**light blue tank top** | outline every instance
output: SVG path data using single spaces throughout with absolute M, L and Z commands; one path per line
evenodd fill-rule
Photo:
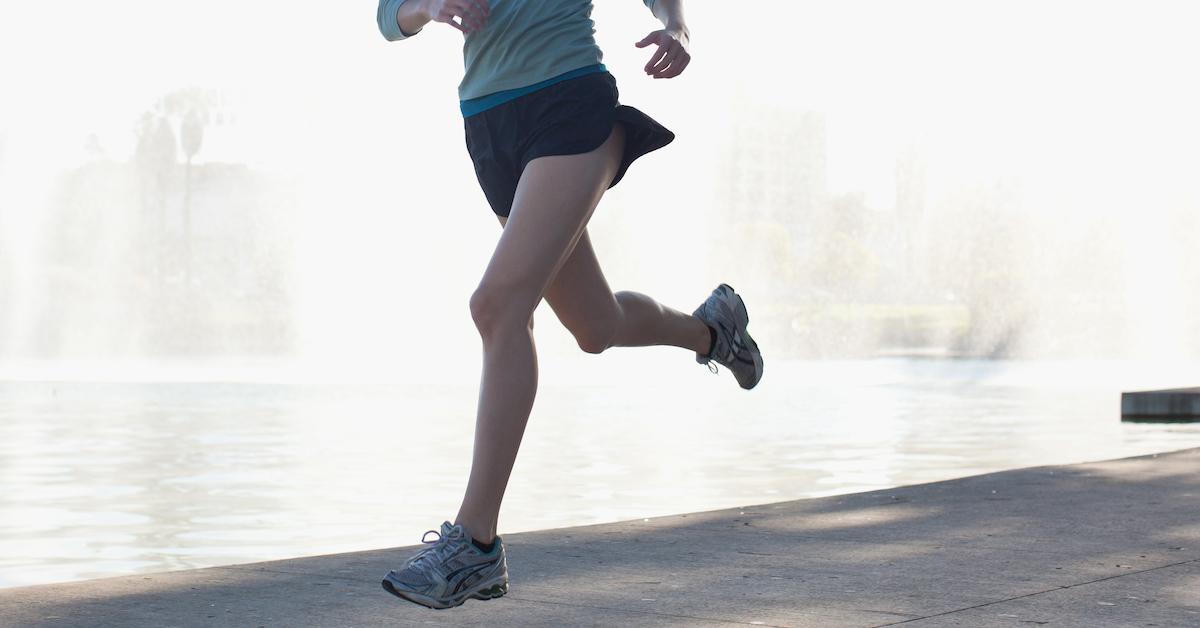
M 594 39 L 594 23 L 591 19 L 592 0 L 490 0 L 491 11 L 485 28 L 464 37 L 463 51 L 465 72 L 458 89 L 461 109 L 464 115 L 471 115 L 534 90 L 518 91 L 523 88 L 544 87 L 555 82 L 590 72 L 604 71 L 601 51 Z M 406 0 L 378 0 L 377 20 L 382 36 L 391 41 L 404 39 L 416 34 L 404 35 L 396 21 L 397 10 Z M 643 0 L 644 4 L 652 10 L 654 0 Z M 573 70 L 581 73 L 568 76 Z

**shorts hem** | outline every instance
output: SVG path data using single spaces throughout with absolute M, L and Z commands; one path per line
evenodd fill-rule
M 618 122 L 625 127 L 625 143 L 621 163 L 616 174 L 607 189 L 611 188 L 621 181 L 632 163 L 642 156 L 664 147 L 674 141 L 675 134 L 641 111 L 628 105 L 619 105 L 614 108 L 603 134 L 599 139 L 590 138 L 590 141 L 553 148 L 532 150 L 525 155 L 519 168 L 522 172 L 529 162 L 541 157 L 552 156 L 582 154 L 597 150 L 608 138 Z

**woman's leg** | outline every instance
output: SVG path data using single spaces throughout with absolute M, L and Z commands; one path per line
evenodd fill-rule
M 711 343 L 708 326 L 698 318 L 660 303 L 647 295 L 632 291 L 612 292 L 604 276 L 586 230 L 574 250 L 547 290 L 545 297 L 561 322 L 574 336 L 582 350 L 591 353 L 599 353 L 613 346 L 632 347 L 658 345 L 676 346 L 707 354 Z
M 467 489 L 455 523 L 461 524 L 472 537 L 486 544 L 494 538 L 500 506 L 537 390 L 537 362 L 530 324 L 533 311 L 580 238 L 599 201 L 618 168 L 624 146 L 624 129 L 618 123 L 606 141 L 591 153 L 536 158 L 527 164 L 520 178 L 509 219 L 478 287 L 470 298 L 471 313 L 483 341 L 483 366 L 471 469 Z
M 599 353 L 612 346 L 632 347 L 660 345 L 677 346 L 701 353 L 709 351 L 711 339 L 707 325 L 698 318 L 663 305 L 647 295 L 631 291 L 612 292 L 599 264 L 586 228 L 575 248 L 546 291 L 545 298 L 561 322 L 573 335 L 582 350 L 589 353 Z M 497 216 L 502 226 L 507 222 L 505 217 Z

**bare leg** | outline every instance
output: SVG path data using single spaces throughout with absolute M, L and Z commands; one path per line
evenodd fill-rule
M 648 295 L 632 291 L 612 292 L 599 264 L 586 230 L 544 296 L 562 323 L 575 337 L 582 350 L 591 353 L 599 353 L 613 346 L 632 347 L 662 345 L 676 346 L 700 353 L 708 352 L 711 340 L 707 325 L 698 318 L 660 303 Z M 505 217 L 499 217 L 502 225 Z
M 657 345 L 669 345 L 681 347 L 704 354 L 708 352 L 711 342 L 711 338 L 707 324 L 691 314 L 684 313 L 659 303 L 647 295 L 630 291 L 622 291 L 615 294 L 620 307 L 620 323 L 614 336 L 611 346 L 631 347 Z
M 537 158 L 529 163 L 522 174 L 509 218 L 478 288 L 471 297 L 471 311 L 483 342 L 483 365 L 471 470 L 467 488 L 456 521 L 474 538 L 485 543 L 494 539 L 501 502 L 537 391 L 537 358 L 530 325 L 533 311 L 584 232 L 587 223 L 617 169 L 624 144 L 624 129 L 619 123 L 604 144 L 591 153 Z
M 661 304 L 648 295 L 632 291 L 612 292 L 599 264 L 586 228 L 575 248 L 546 291 L 545 298 L 565 327 L 573 334 L 582 350 L 589 353 L 599 353 L 613 346 L 631 347 L 661 345 L 675 346 L 701 353 L 708 352 L 711 340 L 707 325 L 698 318 Z M 506 222 L 505 217 L 498 217 L 503 226 Z

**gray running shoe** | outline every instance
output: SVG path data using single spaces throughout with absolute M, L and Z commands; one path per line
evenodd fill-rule
M 710 357 L 697 353 L 696 358 L 698 363 L 708 365 L 711 372 L 715 374 L 719 371 L 711 362 L 719 363 L 731 371 L 742 388 L 751 389 L 757 385 L 763 375 L 763 360 L 758 347 L 747 331 L 749 318 L 743 299 L 727 284 L 723 283 L 692 313 L 718 332 Z
M 405 561 L 399 569 L 389 571 L 382 582 L 383 589 L 401 598 L 431 608 L 440 609 L 458 606 L 470 598 L 486 600 L 502 596 L 508 591 L 508 577 L 505 550 L 501 538 L 497 535 L 491 552 L 485 553 L 474 546 L 462 526 L 445 521 L 439 530 L 429 530 L 425 534 L 432 532 L 439 535 L 437 539 L 428 542 L 422 536 L 422 542 L 433 545 L 424 548 Z

